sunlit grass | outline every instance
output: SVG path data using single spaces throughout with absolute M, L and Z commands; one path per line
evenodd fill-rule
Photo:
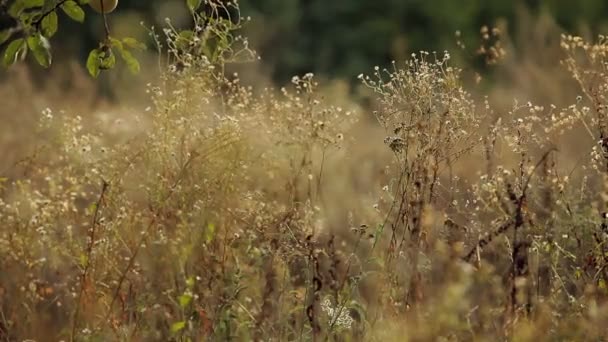
M 211 27 L 222 41 L 209 59 L 200 39 L 169 28 L 164 39 L 155 36 L 163 55 L 161 77 L 147 88 L 151 106 L 122 121 L 48 108 L 42 111 L 39 122 L 24 127 L 31 136 L 19 162 L 0 169 L 0 340 L 166 341 L 239 340 L 425 341 L 448 340 L 605 340 L 604 325 L 608 317 L 606 255 L 608 168 L 606 46 L 602 37 L 596 45 L 571 36 L 562 37 L 565 70 L 573 75 L 582 93 L 569 107 L 515 102 L 508 112 L 500 113 L 489 100 L 478 102 L 465 88 L 461 72 L 448 55 L 416 54 L 409 60 L 359 76 L 363 86 L 375 94 L 374 108 L 369 113 L 319 84 L 312 73 L 293 77 L 290 85 L 275 90 L 246 83 L 230 70 L 231 63 L 257 57 L 242 37 L 235 36 L 234 27 L 218 20 Z M 562 152 L 573 139 L 581 144 L 581 155 L 575 166 Z

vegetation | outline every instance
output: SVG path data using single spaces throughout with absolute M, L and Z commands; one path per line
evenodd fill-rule
M 518 30 L 529 20 L 543 20 L 548 16 L 566 30 L 591 39 L 595 33 L 605 32 L 608 22 L 603 14 L 608 10 L 608 3 L 601 0 L 566 1 L 558 0 L 469 1 L 465 3 L 448 0 L 418 1 L 386 0 L 352 0 L 332 3 L 322 0 L 240 0 L 243 11 L 256 19 L 248 27 L 248 35 L 261 56 L 265 67 L 270 70 L 275 81 L 286 82 L 295 74 L 302 74 L 314 69 L 320 76 L 346 78 L 355 81 L 353 76 L 378 64 L 386 64 L 393 60 L 403 60 L 413 51 L 441 51 L 454 46 L 454 32 L 460 30 L 463 42 L 472 47 L 477 44 L 479 27 L 485 25 L 496 26 L 503 22 L 509 23 L 504 28 L 520 47 L 527 42 L 527 36 L 518 36 Z M 148 1 L 132 0 L 120 0 L 118 10 L 107 16 L 110 32 L 117 37 L 130 37 L 142 41 L 146 40 L 146 30 L 139 27 L 141 20 L 149 26 L 162 27 L 165 17 L 171 17 L 176 28 L 190 27 L 192 23 L 183 0 Z M 53 38 L 54 54 L 59 58 L 76 55 L 83 65 L 92 49 L 98 48 L 105 37 L 105 29 L 101 16 L 83 5 L 84 23 L 66 20 Z M 2 0 L 0 4 L 0 31 L 15 26 L 19 21 L 6 14 L 10 4 L 15 2 L 40 3 L 44 1 L 16 0 Z M 58 10 L 59 20 L 66 17 L 62 10 Z M 455 61 L 461 58 L 456 51 L 452 51 Z M 79 4 L 85 4 L 87 0 L 79 0 Z M 120 52 L 115 52 L 120 62 Z M 53 3 L 58 1 L 50 0 L 44 3 Z
M 88 0 L 79 1 L 65 0 L 16 0 L 11 3 L 6 12 L 16 24 L 0 32 L 0 44 L 6 43 L 6 48 L 3 55 L 2 63 L 4 67 L 9 67 L 16 62 L 24 59 L 30 51 L 37 63 L 46 68 L 51 67 L 52 57 L 50 38 L 54 36 L 58 30 L 59 22 L 58 12 L 63 12 L 71 19 L 81 23 L 85 22 L 85 13 L 81 6 L 88 4 Z M 125 38 L 121 40 L 111 37 L 106 15 L 116 7 L 116 2 L 94 0 L 91 4 L 92 8 L 102 13 L 103 17 L 105 37 L 98 47 L 92 50 L 89 54 L 86 64 L 87 69 L 92 76 L 97 77 L 101 71 L 114 68 L 116 62 L 115 51 L 117 51 L 132 72 L 137 73 L 140 68 L 139 63 L 133 56 L 129 49 L 145 49 L 144 45 L 133 38 Z M 104 4 L 112 8 L 103 9 Z
M 372 124 L 361 107 L 336 95 L 340 91 L 318 83 L 313 73 L 293 77 L 290 85 L 279 89 L 245 83 L 233 67 L 258 58 L 239 31 L 244 21 L 237 4 L 208 0 L 204 12 L 191 4 L 193 27 L 182 31 L 168 22 L 162 34 L 151 31 L 163 73 L 147 87 L 151 105 L 132 117 L 112 120 L 45 109 L 27 139 L 33 141 L 34 151 L 0 171 L 0 340 L 140 341 L 273 340 L 385 341 L 486 340 L 605 340 L 608 317 L 608 92 L 608 41 L 601 35 L 594 44 L 568 34 L 561 37 L 563 68 L 579 86 L 570 106 L 515 102 L 504 114 L 487 98 L 472 95 L 449 54 L 420 53 L 358 77 L 363 86 L 375 95 Z M 505 52 L 491 42 L 499 30 L 482 29 L 484 57 L 494 64 Z M 572 157 L 572 141 L 577 143 L 576 159 Z

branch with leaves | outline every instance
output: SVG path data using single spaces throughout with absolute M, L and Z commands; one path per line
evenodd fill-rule
M 86 15 L 82 6 L 88 5 L 103 16 L 105 40 L 99 43 L 99 47 L 91 51 L 87 60 L 87 69 L 93 77 L 97 77 L 101 71 L 114 68 L 116 61 L 115 50 L 125 63 L 130 71 L 137 73 L 140 69 L 139 63 L 131 51 L 145 49 L 145 45 L 132 38 L 117 39 L 111 36 L 107 18 L 107 14 L 113 11 L 118 5 L 118 0 L 14 0 L 3 4 L 2 10 L 16 23 L 13 27 L 0 31 L 0 45 L 6 45 L 2 57 L 2 63 L 3 67 L 9 67 L 18 61 L 24 60 L 29 52 L 33 55 L 38 64 L 46 68 L 50 67 L 52 60 L 52 53 L 50 40 L 58 30 L 59 22 L 59 12 L 63 12 L 69 18 L 80 23 L 84 23 Z

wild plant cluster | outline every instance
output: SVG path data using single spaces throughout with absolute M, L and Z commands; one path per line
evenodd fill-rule
M 581 87 L 569 108 L 514 102 L 512 109 L 502 114 L 488 100 L 478 101 L 464 87 L 460 69 L 451 65 L 450 54 L 415 53 L 408 61 L 358 77 L 376 96 L 375 111 L 367 113 L 354 104 L 349 109 L 324 95 L 313 74 L 297 75 L 286 88 L 272 89 L 245 84 L 230 66 L 258 57 L 238 31 L 247 19 L 241 17 L 237 2 L 205 1 L 207 12 L 194 14 L 194 29 L 181 32 L 169 23 L 161 35 L 151 31 L 160 53 L 161 77 L 147 88 L 152 104 L 127 123 L 99 121 L 51 109 L 43 110 L 36 133 L 45 149 L 0 173 L 0 340 L 143 341 L 253 340 L 258 341 L 323 340 L 339 341 L 384 340 L 602 340 L 608 337 L 604 327 L 608 320 L 608 204 L 608 50 L 604 36 L 596 44 L 563 35 L 564 65 Z M 376 145 L 390 158 L 363 183 L 355 177 L 371 165 L 354 157 L 361 145 Z M 371 113 L 385 132 L 384 140 L 357 130 Z

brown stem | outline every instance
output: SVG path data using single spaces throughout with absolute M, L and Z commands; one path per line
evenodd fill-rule
M 108 41 L 110 36 L 110 32 L 106 13 L 104 9 L 104 2 L 101 0 L 100 0 L 101 8 L 105 33 L 106 42 Z
M 38 28 L 40 25 L 42 21 L 46 17 L 55 11 L 66 2 L 69 0 L 61 0 L 51 9 L 43 14 L 42 16 L 32 23 L 34 27 Z
M 70 340 L 74 342 L 78 323 L 78 318 L 80 311 L 82 298 L 85 291 L 87 279 L 92 263 L 92 257 L 96 236 L 96 228 L 98 224 L 98 219 L 101 206 L 104 200 L 105 195 L 109 186 L 109 183 L 102 179 L 102 188 L 98 199 L 96 203 L 95 211 L 93 216 L 91 229 L 89 235 L 89 241 L 86 250 L 86 263 L 84 266 L 81 276 L 81 281 L 79 293 L 76 302 L 76 306 L 73 318 L 71 335 Z
M 163 207 L 161 204 L 154 212 L 150 222 L 144 231 L 133 252 L 125 268 L 121 274 L 117 285 L 108 308 L 108 310 L 102 322 L 104 323 L 108 321 L 112 312 L 113 307 L 120 294 L 120 290 L 128 274 L 131 270 L 140 251 L 146 240 L 151 229 L 155 224 L 162 211 Z M 179 184 L 185 176 L 187 170 L 195 158 L 200 155 L 194 150 L 191 155 L 182 168 L 175 181 L 171 186 L 168 193 L 163 199 L 161 203 L 165 202 L 171 198 Z

